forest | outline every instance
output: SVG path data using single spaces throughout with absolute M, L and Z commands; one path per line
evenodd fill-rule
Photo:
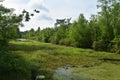
M 30 31 L 20 32 L 19 34 L 19 38 L 22 38 L 36 40 L 44 42 L 56 44 L 69 46 L 81 48 L 90 48 L 99 51 L 106 51 L 111 52 L 120 53 L 119 47 L 120 45 L 120 41 L 119 43 L 120 37 L 120 30 L 119 32 L 120 24 L 120 18 L 119 20 L 120 13 L 119 15 L 120 7 L 120 2 L 117 0 L 107 0 L 109 1 L 103 0 L 98 0 L 98 3 L 97 8 L 100 9 L 100 10 L 97 15 L 91 15 L 91 17 L 89 20 L 85 19 L 84 14 L 80 14 L 77 20 L 73 22 L 69 21 L 72 19 L 70 18 L 60 19 L 56 19 L 56 22 L 54 27 L 52 28 L 46 28 L 42 30 L 41 31 L 40 27 L 35 31 L 34 29 L 28 30 Z
M 95 64 L 100 61 L 102 60 L 103 61 L 110 60 L 116 61 L 115 65 L 111 65 L 114 67 L 118 66 L 117 60 L 119 63 L 120 45 L 120 12 L 120 1 L 118 0 L 98 0 L 98 5 L 95 6 L 99 9 L 99 11 L 96 15 L 92 14 L 90 19 L 87 20 L 84 15 L 84 14 L 81 13 L 78 18 L 78 19 L 72 22 L 71 19 L 73 18 L 56 19 L 56 23 L 52 26 L 47 28 L 41 29 L 39 26 L 37 30 L 32 29 L 23 32 L 19 30 L 19 26 L 20 27 L 24 26 L 23 21 L 29 22 L 31 16 L 28 11 L 23 10 L 19 15 L 14 13 L 15 10 L 12 8 L 6 8 L 5 6 L 1 5 L 0 6 L 0 80 L 36 80 L 35 78 L 38 74 L 42 74 L 42 73 L 48 78 L 45 80 L 51 80 L 51 72 L 59 67 L 68 65 L 68 63 L 72 65 L 85 65 L 89 66 L 94 63 Z M 23 42 L 18 39 L 26 39 Z M 64 63 L 60 62 L 62 57 Z M 100 78 L 97 78 L 93 80 L 101 80 Z M 109 62 L 104 64 L 107 65 L 109 66 Z M 109 80 L 109 78 L 102 79 L 105 80 Z M 50 64 L 48 63 L 53 62 L 55 63 Z M 44 69 L 46 70 L 39 70 L 41 69 L 45 68 Z M 57 80 L 61 80 L 63 79 L 59 79 Z M 116 74 L 115 77 L 117 76 L 119 78 Z M 49 59 L 48 61 L 46 60 Z M 50 66 L 47 65 L 49 64 Z M 69 79 L 72 80 L 74 79 Z M 75 79 L 78 80 L 80 79 Z M 92 80 L 94 79 L 89 79 Z M 114 76 L 113 79 L 114 80 Z

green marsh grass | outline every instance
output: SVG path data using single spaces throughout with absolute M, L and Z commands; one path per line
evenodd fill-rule
M 25 59 L 30 62 L 34 65 L 36 65 L 39 70 L 46 70 L 51 72 L 60 67 L 67 66 L 65 65 L 78 66 L 82 66 L 86 65 L 89 66 L 97 64 L 101 64 L 102 61 L 99 59 L 105 58 L 120 59 L 120 55 L 119 54 L 104 52 L 97 52 L 93 50 L 89 49 L 84 49 L 71 47 L 61 46 L 56 45 L 49 43 L 44 43 L 35 41 L 27 42 L 21 42 L 11 41 L 9 47 L 10 50 L 14 52 L 18 55 L 21 56 Z M 97 73 L 97 69 L 96 67 L 95 69 L 92 69 L 94 70 L 89 73 L 93 73 L 91 72 Z M 109 68 L 109 62 L 104 65 L 107 65 Z M 100 67 L 98 68 L 102 69 L 104 67 Z M 120 65 L 118 65 L 119 66 L 120 68 Z M 110 69 L 112 69 L 111 67 Z M 119 72 L 118 74 L 120 74 Z M 118 67 L 117 68 L 118 70 Z

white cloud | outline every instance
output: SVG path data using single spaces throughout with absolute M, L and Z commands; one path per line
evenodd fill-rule
M 16 9 L 15 13 L 16 11 L 16 14 L 20 14 L 23 10 L 24 9 L 30 12 L 30 13 L 34 13 L 35 14 L 32 18 L 31 16 L 31 20 L 28 22 L 24 22 L 25 27 L 20 28 L 21 31 L 29 30 L 31 28 L 37 29 L 38 25 L 39 27 L 40 25 L 42 30 L 45 26 L 51 26 L 49 25 L 54 23 L 52 23 L 53 21 L 53 20 L 49 14 L 49 9 L 48 9 L 46 4 L 45 4 L 43 0 L 5 0 L 3 3 L 3 5 L 9 8 L 15 8 Z M 36 9 L 40 11 L 40 13 L 35 13 L 34 10 Z
M 95 14 L 97 11 L 96 7 L 97 1 L 98 0 L 90 0 L 92 1 L 86 0 L 6 0 L 2 3 L 6 6 L 11 8 L 15 8 L 16 9 L 16 13 L 20 13 L 23 9 L 25 9 L 31 12 L 31 13 L 35 13 L 35 15 L 30 21 L 30 22 L 25 23 L 25 27 L 21 28 L 22 31 L 32 28 L 37 29 L 38 26 L 42 27 L 40 28 L 42 29 L 49 26 L 53 26 L 56 19 L 61 18 L 68 18 L 72 17 L 72 20 L 76 20 L 81 12 L 82 13 L 83 13 L 88 20 L 91 14 Z M 40 10 L 40 14 L 39 12 L 38 14 L 34 12 L 34 9 Z
M 39 20 L 52 21 L 54 20 L 51 18 L 51 16 L 44 14 L 43 15 L 39 15 L 37 19 Z
M 49 12 L 49 10 L 44 3 L 44 1 L 42 0 L 30 0 L 28 4 L 28 8 L 33 9 L 37 9 L 47 12 Z

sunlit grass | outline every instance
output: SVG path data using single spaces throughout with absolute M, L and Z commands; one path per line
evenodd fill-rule
M 34 61 L 35 61 L 37 65 L 39 62 L 41 67 L 41 64 L 44 68 L 53 69 L 57 68 L 61 66 L 69 65 L 73 65 L 75 66 L 86 64 L 92 62 L 90 63 L 96 62 L 101 58 L 120 58 L 120 55 L 113 53 L 101 52 L 97 52 L 90 49 L 83 49 L 70 47 L 54 45 L 49 43 L 43 43 L 35 41 L 27 42 L 18 42 L 12 41 L 10 42 L 11 44 L 10 48 L 13 52 L 14 51 L 25 58 L 29 60 Z
M 113 63 L 109 63 L 103 62 L 105 63 L 101 63 L 99 66 L 95 66 L 87 68 L 84 67 L 74 68 L 74 70 L 70 70 L 66 73 L 71 73 L 75 75 L 84 79 L 85 78 L 89 79 L 90 80 L 120 80 L 120 75 L 119 77 L 120 73 L 120 69 L 119 71 L 120 65 L 112 64 Z
M 72 47 L 60 46 L 49 43 L 43 43 L 35 41 L 27 42 L 19 42 L 11 41 L 9 46 L 10 50 L 14 52 L 20 56 L 21 56 L 34 65 L 35 65 L 40 69 L 48 70 L 49 71 L 53 71 L 58 68 L 64 66 L 68 65 L 75 66 L 82 66 L 86 65 L 89 66 L 101 63 L 101 59 L 103 58 L 107 58 L 120 59 L 120 55 L 119 54 L 104 52 L 97 52 L 93 50 L 89 49 L 74 48 Z M 102 64 L 104 65 L 98 67 L 98 68 L 96 67 L 89 72 L 89 73 L 85 75 L 90 76 L 89 74 L 91 74 L 93 71 L 94 75 L 93 76 L 98 77 L 95 79 L 99 78 L 97 74 L 96 76 L 95 76 L 99 71 L 96 70 L 98 69 L 103 70 L 103 68 L 107 66 L 108 67 L 109 67 L 109 63 L 104 64 L 106 65 Z M 114 68 L 118 66 L 111 65 L 111 67 L 113 67 L 113 69 L 113 70 L 117 70 Z M 107 69 L 112 69 L 112 68 L 109 68 Z M 114 76 L 114 77 L 118 77 L 116 76 L 118 75 Z M 119 72 L 116 73 L 120 74 Z M 114 72 L 113 74 L 115 74 Z M 79 73 L 78 75 L 80 75 Z M 101 79 L 97 79 L 99 80 Z M 101 73 L 102 75 L 102 72 Z M 104 77 L 104 74 L 103 75 Z

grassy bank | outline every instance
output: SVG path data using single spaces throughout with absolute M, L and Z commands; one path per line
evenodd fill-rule
M 83 49 L 70 47 L 54 45 L 49 43 L 42 43 L 34 41 L 26 42 L 19 42 L 11 41 L 9 46 L 10 50 L 14 52 L 18 55 L 21 56 L 32 64 L 36 66 L 39 72 L 39 74 L 47 74 L 47 72 L 52 72 L 56 69 L 60 67 L 68 65 L 75 66 L 91 66 L 102 63 L 104 60 L 105 59 L 120 59 L 120 55 L 119 54 L 103 52 L 97 52 L 90 49 Z M 48 77 L 49 79 L 49 76 Z

